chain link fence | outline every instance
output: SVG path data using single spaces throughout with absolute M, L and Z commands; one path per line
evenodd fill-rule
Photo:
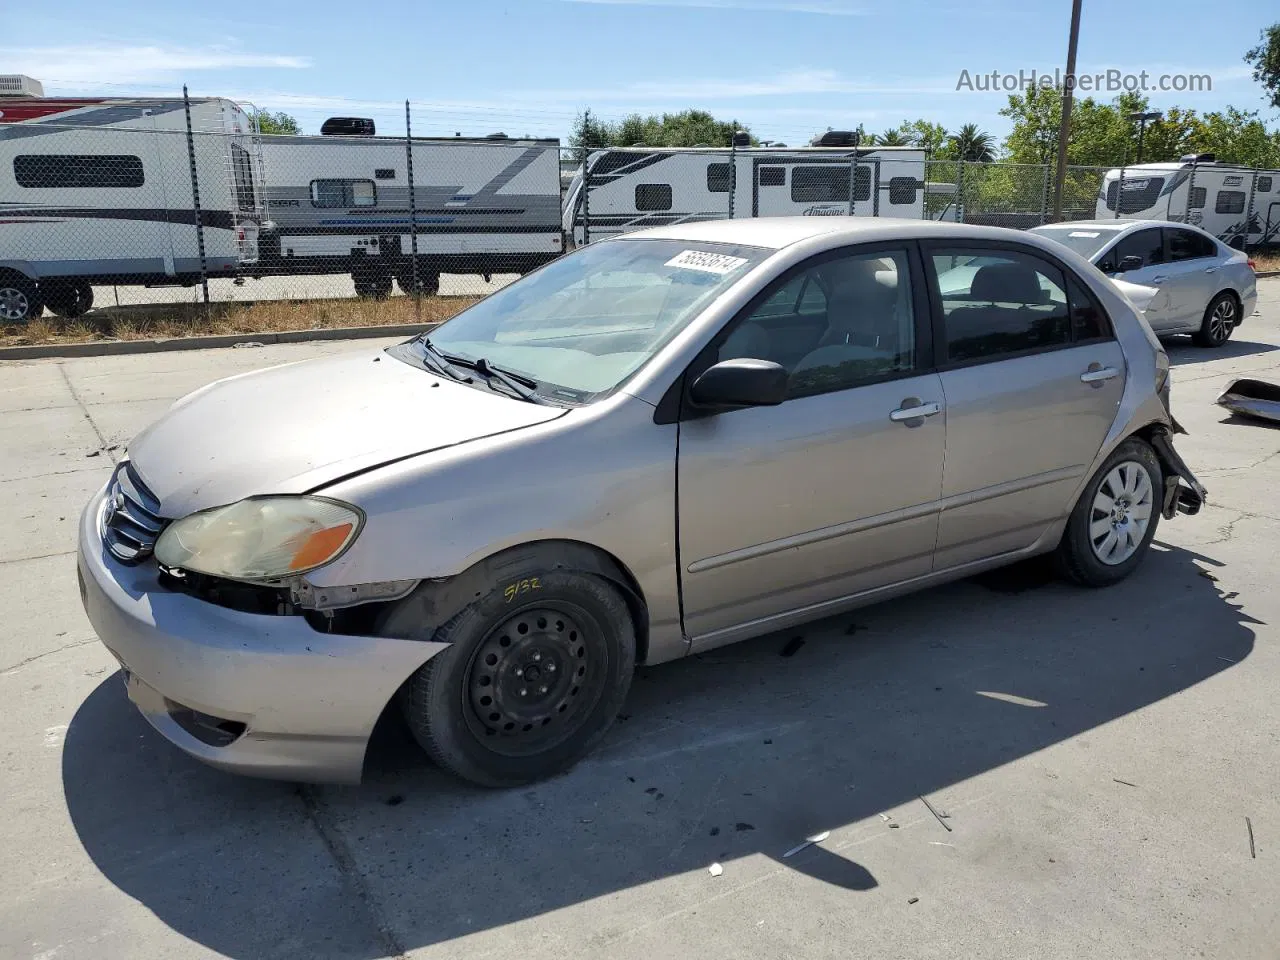
M 1026 229 L 1054 220 L 1053 165 L 936 160 L 913 148 L 612 148 L 579 152 L 548 138 L 414 138 L 410 105 L 406 104 L 404 136 L 373 135 L 371 120 L 330 120 L 323 136 L 259 136 L 251 115 L 231 101 L 174 99 L 88 102 L 68 115 L 17 117 L 8 103 L 0 137 L 0 320 L 7 328 L 43 318 L 73 322 L 113 313 L 117 336 L 158 316 L 199 317 L 206 326 L 235 307 L 256 310 L 263 329 L 435 320 L 581 244 L 652 226 L 719 219 L 801 215 L 921 218 Z M 1060 219 L 1144 217 L 1199 223 L 1229 242 L 1275 242 L 1280 236 L 1280 177 L 1262 171 L 1195 163 L 1176 173 L 1074 166 L 1066 169 Z

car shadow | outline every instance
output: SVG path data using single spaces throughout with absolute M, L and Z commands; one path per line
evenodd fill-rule
M 374 737 L 363 787 L 306 787 L 249 780 L 208 769 L 161 740 L 128 703 L 117 675 L 85 699 L 68 727 L 63 754 L 64 797 L 80 842 L 102 875 L 180 934 L 233 959 L 275 955 L 369 957 L 444 942 L 722 863 L 726 871 L 760 870 L 760 857 L 848 891 L 871 890 L 879 881 L 844 848 L 814 846 L 784 857 L 809 835 L 870 819 L 867 830 L 889 825 L 875 816 L 909 803 L 932 795 L 940 818 L 947 816 L 945 792 L 964 781 L 1180 693 L 1251 655 L 1256 623 L 1214 585 L 1211 558 L 1157 543 L 1137 575 L 1110 590 L 1086 591 L 1049 579 L 1042 564 L 1024 565 L 637 673 L 625 711 L 601 748 L 571 772 L 547 782 L 505 792 L 472 789 L 426 764 L 401 724 L 388 720 Z M 1100 781 L 1125 777 L 1126 770 L 1098 769 Z
M 1165 347 L 1172 366 L 1194 363 L 1202 363 L 1214 360 L 1236 358 L 1266 353 L 1280 349 L 1278 345 L 1240 339 L 1238 333 L 1220 347 L 1208 348 L 1196 346 L 1189 336 L 1172 336 L 1159 338 Z

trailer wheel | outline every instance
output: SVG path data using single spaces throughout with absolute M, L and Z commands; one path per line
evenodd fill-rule
M 43 307 L 36 283 L 20 275 L 0 275 L 0 322 L 11 323 L 25 323 L 42 315 Z
M 65 319 L 75 319 L 88 312 L 92 307 L 94 297 L 92 287 L 86 281 L 74 280 L 72 281 L 56 281 L 45 285 L 45 302 L 49 309 L 56 315 Z
M 387 298 L 390 294 L 392 289 L 392 281 L 389 275 L 373 273 L 353 275 L 355 292 L 358 297 L 379 300 Z
M 412 269 L 403 268 L 397 275 L 396 279 L 402 291 L 407 295 L 434 296 L 439 292 L 440 273 L 420 267 L 418 271 L 416 289 Z

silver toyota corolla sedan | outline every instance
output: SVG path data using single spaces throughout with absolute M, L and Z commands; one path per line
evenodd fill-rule
M 1159 221 L 1100 220 L 1046 225 L 1030 231 L 1072 248 L 1122 285 L 1121 289 L 1134 302 L 1157 335 L 1191 334 L 1197 344 L 1208 347 L 1221 347 L 1234 331 L 1257 307 L 1256 275 L 1247 254 L 1229 247 L 1196 226 Z
M 794 218 L 684 224 L 591 244 L 496 293 L 425 335 L 393 347 L 295 363 L 222 380 L 185 397 L 129 445 L 128 456 L 81 516 L 78 565 L 84 604 L 97 633 L 122 665 L 129 696 L 158 732 L 197 758 L 235 772 L 304 780 L 358 781 L 374 722 L 394 704 L 430 757 L 463 778 L 486 785 L 515 785 L 565 770 L 603 737 L 625 700 L 636 663 L 660 663 L 1040 554 L 1052 554 L 1065 575 L 1086 586 L 1107 586 L 1134 572 L 1163 517 L 1198 510 L 1205 492 L 1172 447 L 1168 359 L 1149 328 L 1104 276 L 1068 248 L 1024 232 L 917 221 Z M 961 285 L 953 270 L 982 258 Z

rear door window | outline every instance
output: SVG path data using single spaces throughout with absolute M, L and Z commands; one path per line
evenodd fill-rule
M 1194 231 L 1183 229 L 1170 229 L 1166 231 L 1168 243 L 1169 261 L 1176 262 L 1194 259 L 1212 257 L 1217 254 L 1216 246 L 1210 238 Z
M 1021 252 L 988 248 L 972 249 L 946 247 L 933 249 L 931 282 L 942 308 L 947 362 L 993 361 L 1031 351 L 1055 348 L 1072 343 L 1072 320 L 1063 272 L 1051 263 Z

